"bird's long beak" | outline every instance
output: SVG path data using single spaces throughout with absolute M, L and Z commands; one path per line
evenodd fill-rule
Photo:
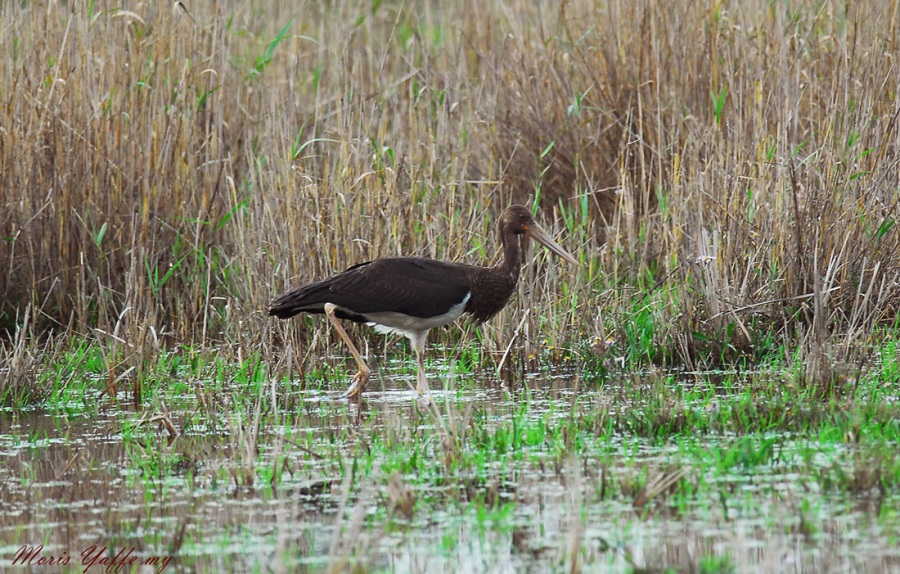
M 579 262 L 571 254 L 566 251 L 557 243 L 551 237 L 541 226 L 534 222 L 530 222 L 526 229 L 526 233 L 532 238 L 542 244 L 564 260 L 576 266 L 580 266 Z

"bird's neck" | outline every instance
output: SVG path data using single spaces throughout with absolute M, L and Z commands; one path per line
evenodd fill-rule
M 514 234 L 504 234 L 501 239 L 503 254 L 502 260 L 498 263 L 497 267 L 507 272 L 514 283 L 517 281 L 522 265 L 522 249 L 519 237 Z

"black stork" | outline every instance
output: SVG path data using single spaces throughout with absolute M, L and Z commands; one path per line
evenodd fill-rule
M 418 369 L 417 391 L 421 395 L 428 394 L 428 383 L 424 372 L 423 357 L 426 336 L 430 329 L 451 323 L 465 313 L 469 313 L 479 323 L 489 320 L 505 306 L 514 291 L 523 262 L 522 238 L 528 237 L 537 240 L 561 258 L 575 265 L 579 262 L 551 238 L 524 206 L 513 205 L 503 211 L 499 220 L 499 230 L 503 259 L 495 267 L 483 267 L 416 257 L 382 258 L 356 265 L 339 274 L 292 290 L 277 298 L 269 309 L 269 315 L 284 319 L 303 313 L 325 314 L 349 348 L 359 368 L 344 396 L 357 399 L 364 390 L 371 371 L 337 319 L 345 319 L 374 326 L 381 333 L 399 333 L 409 338 L 416 352 Z

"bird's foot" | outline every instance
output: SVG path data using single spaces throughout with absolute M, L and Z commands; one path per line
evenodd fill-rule
M 422 397 L 426 396 L 430 396 L 430 388 L 427 379 L 423 377 L 420 377 L 417 382 L 416 390 L 419 396 Z
M 429 391 L 424 394 L 418 394 L 416 398 L 416 405 L 419 409 L 424 410 L 430 410 L 434 407 L 436 407 L 436 403 L 433 397 Z
M 423 409 L 430 409 L 436 405 L 430 390 L 427 379 L 422 373 L 420 368 L 420 373 L 417 381 L 416 390 L 417 394 L 416 401 L 419 407 Z
M 367 372 L 360 370 L 353 378 L 350 387 L 342 394 L 342 398 L 355 399 L 359 399 L 364 391 L 369 375 Z

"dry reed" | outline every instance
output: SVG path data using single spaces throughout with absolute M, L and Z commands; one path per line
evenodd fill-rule
M 830 365 L 856 358 L 857 342 L 882 325 L 893 325 L 898 307 L 898 132 L 897 1 L 706 4 L 691 2 L 469 2 L 272 2 L 142 3 L 127 10 L 108 3 L 0 4 L 0 39 L 7 58 L 0 75 L 0 326 L 7 334 L 0 390 L 29 369 L 26 348 L 50 333 L 63 349 L 86 336 L 102 347 L 111 387 L 124 377 L 140 382 L 159 355 L 179 344 L 230 352 L 260 348 L 267 359 L 288 340 L 294 365 L 308 365 L 336 341 L 320 321 L 276 326 L 263 312 L 271 297 L 285 289 L 373 257 L 408 254 L 484 263 L 496 257 L 492 219 L 509 201 L 538 202 L 544 223 L 588 263 L 580 273 L 555 265 L 531 265 L 516 301 L 482 332 L 488 355 L 498 362 L 514 333 L 528 350 L 544 344 L 589 348 L 592 337 L 615 333 L 627 340 L 629 325 L 646 321 L 647 359 L 699 366 L 753 352 L 764 336 L 810 358 L 804 378 L 833 380 Z M 471 330 L 446 329 L 432 343 L 471 337 Z

